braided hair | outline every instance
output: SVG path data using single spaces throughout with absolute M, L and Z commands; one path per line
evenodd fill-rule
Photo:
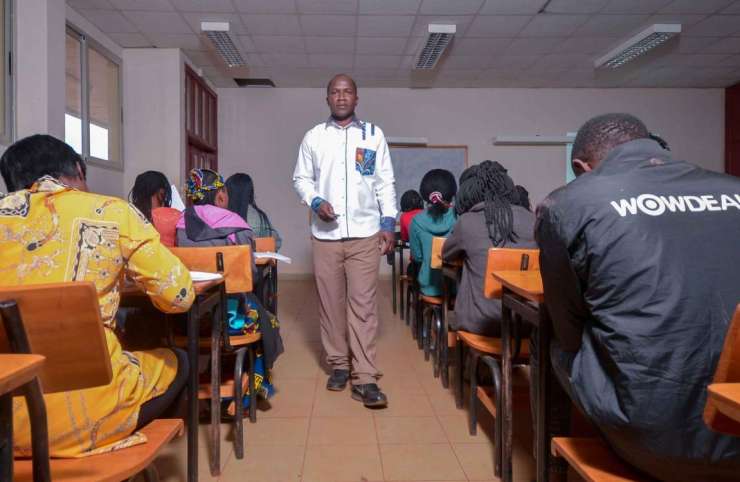
M 512 204 L 517 204 L 519 196 L 514 183 L 503 166 L 497 162 L 486 160 L 479 164 L 466 169 L 461 175 L 456 207 L 458 215 L 467 212 L 479 203 L 485 202 L 484 210 L 485 220 L 489 237 L 494 246 L 501 246 L 508 242 L 515 242 L 518 238 L 513 228 L 513 217 Z
M 420 193 L 422 198 L 428 203 L 428 207 L 427 211 L 435 221 L 442 217 L 448 210 L 457 192 L 457 186 L 454 175 L 450 171 L 443 169 L 432 169 L 423 176 L 420 186 Z

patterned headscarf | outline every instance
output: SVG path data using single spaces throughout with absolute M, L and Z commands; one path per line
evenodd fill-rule
M 213 170 L 197 168 L 191 170 L 188 177 L 186 188 L 186 196 L 193 201 L 202 200 L 208 191 L 214 191 L 224 187 L 224 180 L 222 176 Z M 206 173 L 211 173 L 215 175 L 216 179 L 212 184 L 206 184 L 204 180 Z

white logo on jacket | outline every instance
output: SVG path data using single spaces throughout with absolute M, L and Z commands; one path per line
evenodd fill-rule
M 674 196 L 660 196 L 652 194 L 642 194 L 638 196 L 617 201 L 611 201 L 611 204 L 620 216 L 635 215 L 639 212 L 652 216 L 659 216 L 668 211 L 672 213 L 683 212 L 726 211 L 731 208 L 740 210 L 740 194 L 703 195 L 699 196 L 690 195 Z

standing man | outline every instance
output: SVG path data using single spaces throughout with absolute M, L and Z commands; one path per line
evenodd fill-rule
M 359 120 L 355 115 L 358 98 L 356 84 L 351 77 L 341 74 L 332 78 L 327 87 L 327 103 L 331 111 L 331 116 L 307 132 L 301 144 L 293 177 L 294 187 L 303 202 L 311 207 L 313 213 L 311 222 L 314 270 L 320 304 L 320 321 L 322 342 L 332 373 L 327 382 L 327 390 L 342 391 L 351 377 L 353 399 L 363 402 L 366 407 L 386 407 L 387 399 L 376 383 L 381 374 L 376 366 L 376 339 L 378 327 L 377 290 L 379 258 L 393 249 L 395 221 L 397 212 L 393 170 L 387 144 L 382 131 L 376 125 Z

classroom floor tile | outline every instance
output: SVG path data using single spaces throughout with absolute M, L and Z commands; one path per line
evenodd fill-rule
M 327 373 L 323 366 L 318 321 L 318 306 L 313 281 L 281 281 L 279 316 L 286 351 L 276 362 L 273 372 L 276 393 L 269 403 L 259 407 L 257 424 L 245 421 L 245 457 L 238 461 L 233 454 L 233 430 L 227 423 L 221 426 L 221 477 L 211 477 L 208 468 L 208 424 L 200 425 L 199 480 L 274 482 L 458 482 L 499 480 L 493 476 L 493 418 L 481 407 L 479 411 L 478 436 L 468 435 L 467 409 L 456 409 L 452 388 L 444 390 L 439 379 L 433 378 L 431 363 L 423 357 L 404 322 L 391 312 L 390 283 L 382 281 L 379 286 L 380 330 L 377 347 L 379 369 L 385 374 L 378 383 L 390 399 L 386 410 L 370 410 L 350 398 L 350 391 L 330 392 L 325 389 Z M 531 426 L 528 410 L 515 410 L 514 481 L 534 480 L 534 463 L 531 452 Z M 185 480 L 186 460 L 185 436 L 168 445 L 156 462 L 163 482 Z

